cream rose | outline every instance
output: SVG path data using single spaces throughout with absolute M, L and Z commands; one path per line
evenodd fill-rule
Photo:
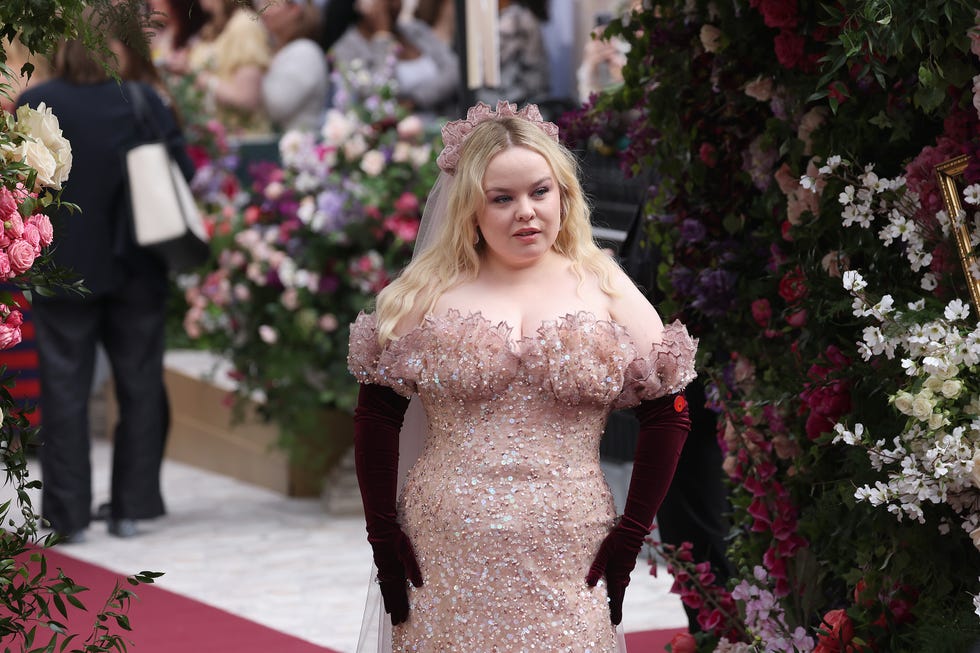
M 714 53 L 720 50 L 722 33 L 716 26 L 706 24 L 701 27 L 700 34 L 700 40 L 704 48 L 707 52 Z
M 905 391 L 901 391 L 895 395 L 893 403 L 896 409 L 903 414 L 908 415 L 912 415 L 913 397 L 911 394 Z
M 361 134 L 356 134 L 344 142 L 343 147 L 343 151 L 346 158 L 350 160 L 357 159 L 367 151 L 367 144 L 364 138 Z
M 15 131 L 34 140 L 46 149 L 53 163 L 51 173 L 43 176 L 39 169 L 38 180 L 40 185 L 56 189 L 60 189 L 63 183 L 67 180 L 72 164 L 72 156 L 70 143 L 64 138 L 58 119 L 50 108 L 41 102 L 36 110 L 32 109 L 25 105 L 18 108 Z
M 809 156 L 812 152 L 812 142 L 811 135 L 815 131 L 826 121 L 827 111 L 824 107 L 814 107 L 805 113 L 802 117 L 797 130 L 797 136 L 804 144 L 804 154 Z
M 330 109 L 327 113 L 325 121 L 321 131 L 323 138 L 329 143 L 339 145 L 343 143 L 353 134 L 355 127 L 353 123 L 348 119 L 344 113 L 336 109 Z
M 411 140 L 419 137 L 423 133 L 424 125 L 421 119 L 416 115 L 412 114 L 401 120 L 397 125 L 396 130 L 399 137 L 405 140 Z
M 922 421 L 927 421 L 933 413 L 933 404 L 931 400 L 921 394 L 919 394 L 913 399 L 911 408 L 913 416 Z
M 940 391 L 943 396 L 947 398 L 953 399 L 959 396 L 959 395 L 962 390 L 962 382 L 957 379 L 949 379 L 944 381 L 943 382 Z
M 761 76 L 747 84 L 744 90 L 745 94 L 754 99 L 761 102 L 767 102 L 772 98 L 773 92 L 773 82 L 771 78 Z
M 360 168 L 368 175 L 372 177 L 376 177 L 383 171 L 385 163 L 385 158 L 384 154 L 377 150 L 371 150 L 365 153 L 360 163 Z

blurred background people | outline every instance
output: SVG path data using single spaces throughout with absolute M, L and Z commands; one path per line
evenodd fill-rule
M 149 34 L 150 57 L 154 64 L 164 69 L 174 66 L 186 67 L 187 51 L 191 41 L 203 27 L 207 19 L 205 14 L 197 0 L 148 0 L 149 19 L 151 27 Z
M 111 366 L 119 415 L 114 434 L 108 530 L 114 535 L 126 538 L 137 534 L 136 521 L 164 515 L 165 508 L 160 486 L 160 471 L 169 424 L 169 408 L 163 377 L 165 306 L 168 295 L 168 271 L 160 259 L 136 245 L 131 227 L 124 164 L 124 152 L 149 137 L 133 109 L 132 92 L 137 87 L 186 177 L 194 172 L 175 118 L 151 85 L 140 82 L 121 84 L 106 73 L 106 64 L 123 76 L 140 67 L 128 59 L 138 49 L 124 46 L 141 38 L 138 21 L 111 20 L 90 10 L 85 11 L 94 28 L 107 34 L 114 57 L 105 62 L 78 40 L 67 40 L 55 54 L 53 79 L 24 91 L 17 103 L 36 107 L 42 102 L 52 109 L 72 147 L 73 165 L 61 199 L 80 206 L 82 213 L 75 216 L 63 209 L 55 218 L 54 262 L 78 274 L 90 292 L 83 296 L 62 292 L 49 297 L 35 295 L 33 307 L 40 366 L 42 423 L 40 457 L 43 479 L 41 514 L 53 530 L 69 541 L 82 539 L 92 517 L 92 499 L 89 428 L 89 402 L 98 345 L 102 344 Z
M 275 51 L 261 83 L 263 106 L 276 130 L 282 132 L 294 129 L 305 130 L 318 130 L 323 121 L 329 96 L 329 79 L 325 55 L 319 44 L 313 39 L 320 31 L 319 9 L 306 0 L 256 0 L 256 7 L 263 23 L 270 34 Z
M 497 100 L 505 100 L 522 105 L 528 102 L 541 102 L 551 95 L 551 83 L 549 59 L 542 33 L 542 24 L 548 20 L 548 0 L 498 0 L 499 20 L 498 25 L 500 64 L 500 83 L 497 87 L 477 89 L 475 97 L 495 107 Z
M 576 74 L 580 99 L 585 102 L 593 93 L 599 93 L 623 81 L 622 70 L 627 60 L 628 46 L 619 38 L 602 38 L 606 25 L 611 21 L 611 15 L 603 13 L 596 17 L 596 25 L 583 49 L 582 60 Z
M 460 80 L 458 57 L 449 45 L 436 36 L 428 24 L 414 18 L 399 20 L 402 8 L 402 0 L 330 0 L 326 10 L 324 44 L 332 61 L 354 92 L 360 95 L 371 95 L 379 80 L 391 79 L 397 83 L 399 99 L 413 111 L 430 115 L 450 115 L 454 113 L 457 88 Z M 352 72 L 357 61 L 370 75 L 362 75 Z
M 418 0 L 414 12 L 414 17 L 430 26 L 434 34 L 441 40 L 452 48 L 456 47 L 455 35 L 456 29 L 456 21 L 455 0 Z
M 186 58 L 172 58 L 169 62 L 169 70 L 174 73 L 192 75 L 195 84 L 205 95 L 205 106 L 232 134 L 265 134 L 269 132 L 269 122 L 262 101 L 262 80 L 271 58 L 271 49 L 267 30 L 253 11 L 237 0 L 200 0 L 200 6 L 207 19 L 195 38 L 191 40 Z

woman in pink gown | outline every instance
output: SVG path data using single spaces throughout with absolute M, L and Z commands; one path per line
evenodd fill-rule
M 695 343 L 680 322 L 666 325 L 632 282 L 593 242 L 574 158 L 557 141 L 557 127 L 542 121 L 536 109 L 500 103 L 495 112 L 482 103 L 444 129 L 443 176 L 427 203 L 424 235 L 411 265 L 378 297 L 376 314 L 362 314 L 351 328 L 349 367 L 362 386 L 355 417 L 355 453 L 368 530 L 385 610 L 391 618 L 391 651 L 616 651 L 624 588 L 671 477 L 690 422 L 681 391 L 694 376 Z M 626 510 L 618 519 L 599 465 L 599 441 L 610 410 L 634 405 L 643 427 Z M 427 426 L 418 460 L 413 461 L 399 494 L 398 456 L 401 420 L 412 395 L 421 399 Z

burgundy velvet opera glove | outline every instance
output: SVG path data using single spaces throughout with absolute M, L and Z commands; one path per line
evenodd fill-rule
M 378 573 L 378 580 L 386 612 L 390 614 L 392 625 L 397 625 L 407 620 L 409 608 L 406 579 L 421 588 L 423 581 L 411 543 L 397 522 L 396 506 L 399 442 L 399 433 L 409 401 L 390 388 L 373 384 L 362 384 L 354 414 L 354 434 L 355 466 L 365 513 L 366 527 Z
M 650 532 L 655 515 L 671 483 L 685 441 L 691 426 L 687 404 L 682 393 L 643 401 L 634 411 L 641 424 L 631 479 L 623 515 L 603 541 L 589 571 L 586 581 L 593 588 L 601 577 L 605 577 L 610 606 L 610 616 L 613 624 L 618 625 L 622 619 L 622 607 L 626 588 L 645 538 Z

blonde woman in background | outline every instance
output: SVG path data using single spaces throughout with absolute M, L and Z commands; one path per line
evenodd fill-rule
M 272 54 L 267 30 L 254 12 L 246 7 L 238 0 L 200 0 L 200 6 L 208 18 L 195 39 L 191 43 L 185 60 L 170 61 L 170 70 L 175 73 L 194 75 L 195 85 L 205 93 L 206 103 L 217 119 L 232 133 L 245 134 L 265 134 L 271 131 L 262 98 L 262 78 L 269 65 Z

